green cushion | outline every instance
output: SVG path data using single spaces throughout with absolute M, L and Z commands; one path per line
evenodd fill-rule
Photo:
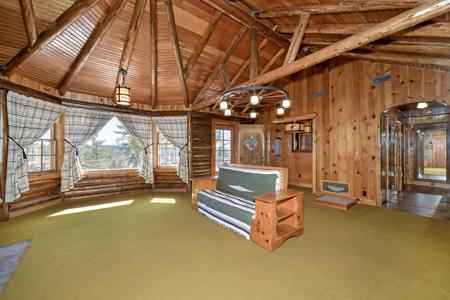
M 231 169 L 224 167 L 220 168 L 220 169 L 216 188 L 220 191 L 226 193 L 240 197 L 249 200 L 255 200 L 252 198 L 256 195 L 272 192 L 276 190 L 276 184 L 277 176 L 275 173 L 269 174 L 263 172 L 257 174 L 258 170 L 251 170 L 251 172 L 244 170 Z
M 246 210 L 240 209 L 234 206 L 229 205 L 223 202 L 218 201 L 210 196 L 206 193 L 198 193 L 198 202 L 207 205 L 208 207 L 228 216 L 240 221 L 250 226 L 251 226 L 252 220 L 254 213 Z

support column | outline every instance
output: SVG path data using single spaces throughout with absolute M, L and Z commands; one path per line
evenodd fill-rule
M 6 194 L 6 184 L 7 168 L 8 148 L 8 144 L 9 128 L 8 124 L 7 101 L 7 96 L 8 90 L 4 89 L 0 89 L 0 102 L 1 128 L 2 136 L 1 145 L 2 155 L 1 159 L 0 192 L 0 196 L 3 201 L 0 205 L 0 221 L 4 222 L 9 220 L 9 205 L 5 202 Z

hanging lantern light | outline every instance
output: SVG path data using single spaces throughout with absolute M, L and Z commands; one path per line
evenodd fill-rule
M 125 78 L 127 74 L 127 72 L 125 69 L 121 69 L 120 72 L 122 78 L 122 82 L 117 85 L 115 89 L 114 98 L 114 102 L 119 105 L 128 106 L 131 104 L 131 91 L 130 87 L 126 86 L 125 83 Z
M 283 100 L 281 106 L 286 109 L 287 109 L 291 106 L 291 102 L 290 99 L 287 98 Z
M 250 118 L 255 119 L 257 117 L 257 113 L 255 111 L 251 111 L 253 112 L 250 112 Z
M 219 102 L 220 110 L 226 110 L 228 107 L 228 103 L 226 101 L 222 101 L 220 103 Z
M 283 107 L 278 107 L 276 111 L 277 115 L 283 115 L 285 111 Z
M 258 105 L 260 102 L 260 96 L 259 96 L 255 94 L 253 94 L 250 98 L 250 103 L 253 105 Z
M 231 116 L 231 109 L 228 108 L 224 110 L 224 116 Z

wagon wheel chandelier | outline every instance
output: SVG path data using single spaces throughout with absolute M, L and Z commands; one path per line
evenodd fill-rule
M 291 106 L 291 102 L 289 98 L 288 92 L 280 88 L 273 86 L 264 86 L 254 85 L 252 86 L 247 86 L 234 88 L 224 91 L 220 96 L 219 102 L 217 103 L 215 107 L 219 106 L 220 110 L 223 110 L 225 116 L 231 116 L 232 111 L 238 111 L 242 114 L 249 112 L 251 118 L 257 118 L 257 110 L 267 107 L 277 107 L 276 111 L 278 115 L 283 115 L 287 109 Z

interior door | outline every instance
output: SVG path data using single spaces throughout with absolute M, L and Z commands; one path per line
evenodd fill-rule
M 239 125 L 238 136 L 239 143 L 238 150 L 239 163 L 243 164 L 260 165 L 266 165 L 266 146 L 265 125 L 249 125 L 243 124 Z

